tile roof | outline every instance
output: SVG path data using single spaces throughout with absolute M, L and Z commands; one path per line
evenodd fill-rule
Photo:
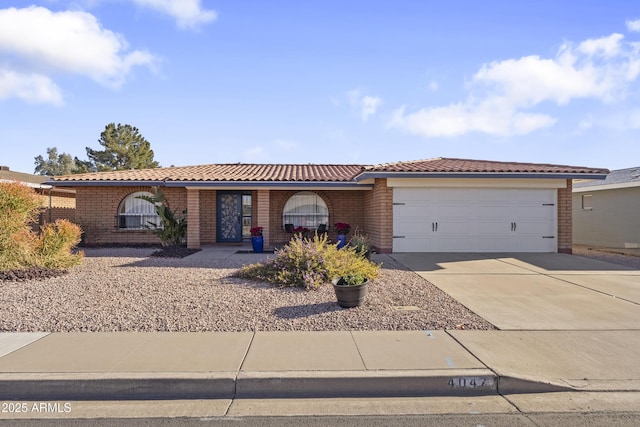
M 35 175 L 26 173 L 11 171 L 7 166 L 3 166 L 0 169 L 0 180 L 15 181 L 33 184 L 43 184 L 51 178 L 47 176 Z
M 600 186 L 624 184 L 629 184 L 631 185 L 635 183 L 640 187 L 640 166 L 631 168 L 616 170 L 612 170 L 607 176 L 605 180 L 598 180 L 596 181 L 592 180 L 575 182 L 573 186 L 575 188 L 581 188 L 595 186 Z
M 173 181 L 188 182 L 349 182 L 363 167 L 359 165 L 328 165 L 306 164 L 239 164 L 217 164 L 192 166 L 103 172 L 60 176 L 54 177 L 55 181 L 160 181 L 169 182 Z
M 221 164 L 103 172 L 60 176 L 54 177 L 54 181 L 59 183 L 84 182 L 161 182 L 197 183 L 216 182 L 324 182 L 353 183 L 371 173 L 481 173 L 506 173 L 602 175 L 608 173 L 608 169 L 602 169 L 557 165 L 457 159 L 453 158 L 436 158 L 423 160 L 399 162 L 376 165 L 278 164 Z
M 433 158 L 429 159 L 389 163 L 366 167 L 364 172 L 406 172 L 437 173 L 533 173 L 566 174 L 605 174 L 609 171 L 605 169 L 561 165 L 511 162 L 506 162 L 449 158 Z

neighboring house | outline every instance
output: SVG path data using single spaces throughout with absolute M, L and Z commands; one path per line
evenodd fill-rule
M 588 245 L 618 248 L 640 248 L 640 167 L 631 168 L 611 171 L 604 181 L 581 181 L 574 183 L 573 194 L 573 222 L 574 243 Z
M 0 182 L 18 182 L 32 188 L 39 194 L 42 201 L 42 205 L 44 209 L 40 215 L 39 221 L 40 225 L 63 218 L 71 221 L 75 221 L 75 209 L 76 205 L 75 196 L 75 190 L 71 188 L 60 188 L 45 183 L 52 178 L 50 177 L 11 171 L 8 166 L 0 166 Z
M 141 243 L 158 243 L 157 237 L 143 227 L 146 222 L 155 219 L 153 205 L 136 197 L 158 187 L 162 189 L 173 210 L 187 210 L 187 246 L 197 248 L 204 244 L 239 242 L 248 237 L 250 226 L 262 226 L 266 246 L 277 246 L 289 241 L 288 224 L 313 229 L 327 225 L 329 238 L 335 241 L 334 223 L 345 222 L 367 234 L 374 249 L 380 253 L 429 251 L 472 252 L 518 251 L 523 252 L 572 252 L 571 211 L 572 179 L 604 179 L 609 170 L 592 168 L 539 164 L 514 163 L 441 158 L 369 166 L 359 165 L 221 164 L 95 173 L 55 177 L 50 184 L 76 189 L 77 221 L 85 232 L 85 242 L 90 245 Z

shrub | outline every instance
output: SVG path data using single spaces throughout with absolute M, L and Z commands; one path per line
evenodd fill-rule
M 31 189 L 18 183 L 0 183 L 0 270 L 16 270 L 34 267 L 44 267 L 56 269 L 63 269 L 79 263 L 82 258 L 82 254 L 72 254 L 71 249 L 79 242 L 81 234 L 80 228 L 66 220 L 59 220 L 42 228 L 40 234 L 34 232 L 31 227 L 41 209 L 41 202 L 37 194 Z
M 359 228 L 357 228 L 353 236 L 350 240 L 348 245 L 354 248 L 358 254 L 368 259 L 370 259 L 371 248 L 367 236 L 361 232 Z
M 60 219 L 52 223 L 48 224 L 42 228 L 34 249 L 39 262 L 36 262 L 38 266 L 56 269 L 67 268 L 79 264 L 83 256 L 83 253 L 73 253 L 72 249 L 80 242 L 81 230 L 79 226 L 64 219 Z
M 161 224 L 157 224 L 150 222 L 144 226 L 152 231 L 161 239 L 162 246 L 181 245 L 184 241 L 186 235 L 187 227 L 186 210 L 182 210 L 182 215 L 177 214 L 177 209 L 172 211 L 162 191 L 158 188 L 154 188 L 154 194 L 152 197 L 148 196 L 138 196 L 139 199 L 146 200 L 154 205 L 157 213 L 160 218 Z
M 15 234 L 23 230 L 31 230 L 30 225 L 36 221 L 39 213 L 42 208 L 42 203 L 40 199 L 33 189 L 15 182 L 11 183 L 0 183 L 0 242 L 6 242 Z
M 353 274 L 360 275 L 370 280 L 378 276 L 379 265 L 373 263 L 359 255 L 354 248 L 346 247 L 338 250 L 336 244 L 328 244 L 326 234 L 320 236 L 316 234 L 313 238 L 309 239 L 296 236 L 286 245 L 282 249 L 277 251 L 274 258 L 263 262 L 243 267 L 238 273 L 239 277 L 264 281 L 284 287 L 300 287 L 308 290 L 315 289 L 337 277 Z

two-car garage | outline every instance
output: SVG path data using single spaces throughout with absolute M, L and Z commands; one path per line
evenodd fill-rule
M 433 187 L 401 186 L 393 188 L 393 252 L 555 252 L 557 248 L 557 187 L 565 183 L 561 181 L 539 188 L 497 188 Z

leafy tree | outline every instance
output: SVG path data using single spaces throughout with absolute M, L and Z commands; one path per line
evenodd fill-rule
M 159 163 L 153 160 L 154 154 L 150 147 L 150 143 L 140 134 L 137 128 L 127 124 L 123 125 L 119 124 L 110 123 L 105 128 L 98 141 L 104 148 L 104 150 L 96 150 L 86 147 L 87 156 L 89 157 L 89 162 L 83 163 L 89 170 L 93 169 L 101 171 L 140 169 L 153 168 L 160 167 Z
M 66 175 L 76 173 L 76 165 L 77 159 L 74 160 L 70 154 L 64 153 L 58 154 L 57 147 L 49 147 L 47 150 L 47 159 L 45 159 L 40 155 L 34 158 L 35 160 L 35 174 L 50 176 L 61 175 Z

